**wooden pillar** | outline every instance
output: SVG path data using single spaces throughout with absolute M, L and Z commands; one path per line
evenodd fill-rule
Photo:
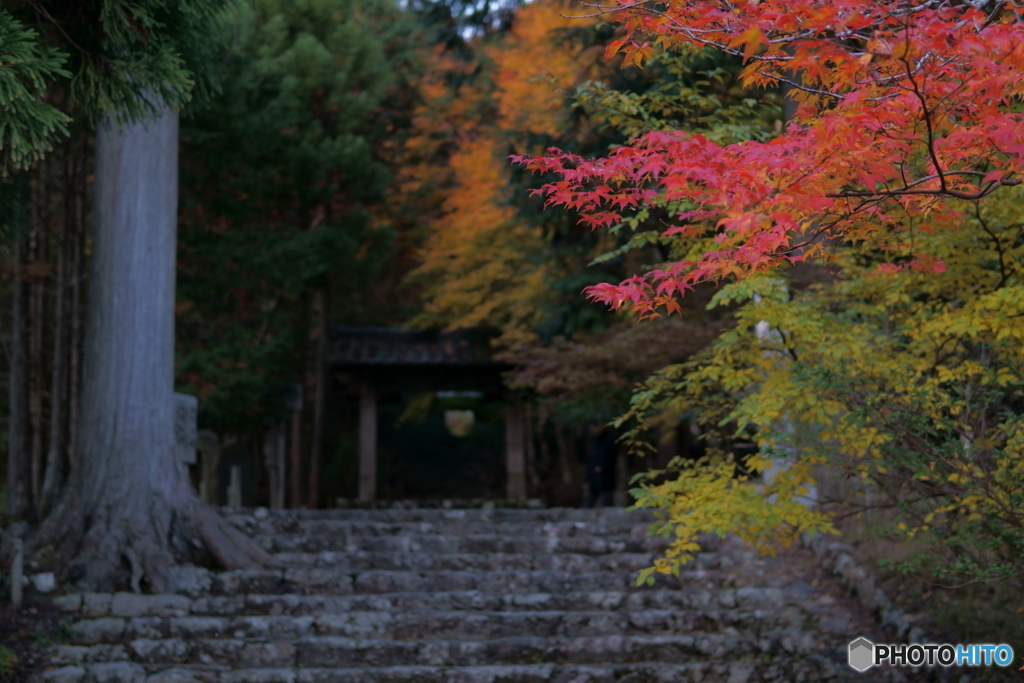
M 367 382 L 362 382 L 360 397 L 359 444 L 359 483 L 358 500 L 363 501 L 371 501 L 375 499 L 376 495 L 377 461 L 377 397 L 374 387 Z
M 525 457 L 526 453 L 525 432 L 525 414 L 523 402 L 518 396 L 512 396 L 506 404 L 505 414 L 506 430 L 507 495 L 508 500 L 525 501 L 527 496 L 526 485 Z

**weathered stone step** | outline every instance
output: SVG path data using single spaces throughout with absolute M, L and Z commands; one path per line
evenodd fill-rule
M 496 534 L 456 535 L 430 534 L 410 534 L 390 536 L 365 536 L 323 535 L 311 536 L 281 533 L 255 537 L 258 542 L 272 552 L 309 552 L 338 551 L 451 553 L 516 553 L 520 554 L 567 553 L 573 554 L 638 553 L 662 552 L 668 545 L 668 541 L 659 536 L 636 538 L 627 535 L 598 537 L 584 536 L 546 536 L 508 537 Z
M 635 572 L 652 565 L 656 556 L 652 553 L 609 553 L 602 555 L 566 554 L 545 554 L 475 553 L 443 554 L 416 552 L 343 552 L 327 551 L 318 553 L 279 553 L 275 555 L 277 561 L 288 566 L 325 568 L 352 573 L 375 570 L 401 571 L 548 571 L 589 572 Z
M 350 510 L 278 510 L 256 509 L 234 510 L 223 508 L 225 515 L 232 520 L 278 521 L 283 520 L 305 521 L 314 520 L 336 520 L 362 522 L 366 521 L 392 523 L 461 520 L 493 523 L 510 522 L 572 522 L 649 523 L 655 521 L 655 512 L 647 510 L 628 511 L 624 508 L 603 508 L 597 509 L 567 508 L 521 509 L 478 509 Z
M 422 592 L 338 596 L 285 594 L 281 595 L 247 594 L 203 597 L 193 600 L 181 595 L 138 595 L 130 593 L 71 595 L 54 599 L 57 606 L 74 616 L 90 617 L 111 616 L 125 618 L 150 616 L 179 617 L 188 615 L 203 616 L 240 616 L 246 614 L 257 616 L 298 616 L 378 611 L 410 612 L 419 611 L 603 611 L 640 611 L 653 609 L 694 610 L 766 610 L 781 609 L 785 603 L 782 591 L 777 588 L 748 587 L 737 589 L 712 590 L 700 589 L 539 593 L 511 593 L 497 594 L 478 591 Z
M 45 676 L 49 683 L 619 683 L 801 683 L 848 678 L 841 625 L 814 626 L 829 608 L 775 588 L 752 587 L 780 581 L 753 553 L 733 539 L 702 538 L 703 553 L 678 577 L 659 576 L 654 587 L 635 586 L 636 570 L 649 566 L 666 541 L 646 536 L 651 516 L 614 510 L 492 510 L 256 511 L 229 513 L 231 520 L 277 555 L 272 567 L 216 573 L 194 567 L 173 568 L 176 594 L 147 596 L 126 593 L 62 596 L 55 601 L 72 617 L 74 645 L 58 646 L 56 658 L 65 667 Z
M 489 534 L 510 537 L 576 537 L 585 536 L 608 537 L 629 537 L 639 541 L 647 537 L 650 524 L 622 520 L 618 523 L 602 522 L 497 522 L 450 520 L 427 522 L 386 522 L 339 520 L 290 520 L 286 518 L 279 520 L 268 519 L 257 523 L 243 523 L 233 520 L 243 531 L 254 536 L 280 534 L 334 536 L 353 538 L 405 535 L 447 535 L 468 536 Z
M 780 609 L 784 603 L 782 592 L 775 588 L 742 588 L 723 590 L 692 589 L 625 591 L 576 591 L 553 593 L 512 593 L 498 594 L 479 591 L 459 591 L 432 593 L 411 592 L 372 595 L 330 596 L 268 595 L 216 596 L 198 599 L 192 603 L 192 614 L 235 615 L 258 612 L 265 614 L 335 614 L 353 611 L 447 611 L 451 610 L 512 611 L 603 611 L 659 609 Z
M 791 663 L 740 661 L 711 664 L 705 663 L 667 664 L 663 663 L 578 665 L 536 664 L 460 667 L 418 666 L 393 666 L 377 668 L 275 668 L 259 668 L 224 670 L 214 667 L 163 667 L 145 666 L 126 661 L 59 668 L 42 675 L 46 683 L 86 683 L 93 680 L 114 683 L 269 683 L 696 683 L 745 683 L 756 680 L 785 682 L 800 681 L 815 682 L 833 679 L 838 669 L 828 657 L 809 655 Z
M 627 591 L 648 589 L 636 586 L 637 573 L 587 572 L 557 570 L 429 571 L 370 570 L 355 572 L 324 567 L 287 567 L 280 569 L 261 569 L 239 570 L 220 573 L 194 572 L 200 578 L 190 583 L 178 583 L 178 592 L 193 597 L 255 593 L 270 594 L 339 595 L 408 592 L 442 592 L 475 590 L 494 593 L 557 593 L 579 591 Z M 708 589 L 724 579 L 721 571 L 696 568 L 677 577 L 658 575 L 655 580 L 655 588 L 678 588 L 684 586 Z
M 765 655 L 801 655 L 811 652 L 815 646 L 813 634 L 780 630 L 758 633 L 712 633 L 685 635 L 624 635 L 577 637 L 546 637 L 524 636 L 477 640 L 449 640 L 407 641 L 321 636 L 279 640 L 256 641 L 239 638 L 138 638 L 129 642 L 118 653 L 106 645 L 99 646 L 103 651 L 59 649 L 57 655 L 62 664 L 77 656 L 82 661 L 113 658 L 122 652 L 134 661 L 149 664 L 189 664 L 237 668 L 284 667 L 324 668 L 381 667 L 401 665 L 424 666 L 472 666 L 545 662 L 557 664 L 579 664 L 718 661 Z
M 109 644 L 136 640 L 177 638 L 188 639 L 222 637 L 251 640 L 276 640 L 314 636 L 337 636 L 386 640 L 422 640 L 436 638 L 451 640 L 482 640 L 524 636 L 549 637 L 583 637 L 625 635 L 677 635 L 727 631 L 734 628 L 759 633 L 795 623 L 799 628 L 801 615 L 796 610 L 693 610 L 647 609 L 636 611 L 432 611 L 412 612 L 362 611 L 316 615 L 141 617 L 124 618 L 106 617 L 79 620 L 72 626 L 72 640 L 76 645 Z

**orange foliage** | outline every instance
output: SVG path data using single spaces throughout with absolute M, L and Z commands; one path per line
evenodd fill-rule
M 566 99 L 572 89 L 584 81 L 595 76 L 601 65 L 602 52 L 600 47 L 583 48 L 565 39 L 567 32 L 580 30 L 593 23 L 593 19 L 572 19 L 571 15 L 578 13 L 578 6 L 549 1 L 532 4 L 519 11 L 510 37 L 501 44 L 489 47 L 487 53 L 496 65 L 496 89 L 494 96 L 498 110 L 498 125 L 503 131 L 554 136 L 563 135 L 569 126 Z
M 546 285 L 550 267 L 544 259 L 545 242 L 539 230 L 526 224 L 510 203 L 508 155 L 511 150 L 541 152 L 526 145 L 527 136 L 565 136 L 571 123 L 566 94 L 599 67 L 601 52 L 558 37 L 558 32 L 580 28 L 580 22 L 559 15 L 569 13 L 567 4 L 543 0 L 520 9 L 510 35 L 480 49 L 481 63 L 465 63 L 438 52 L 434 57 L 438 67 L 433 80 L 423 90 L 428 100 L 416 117 L 420 133 L 410 141 L 422 162 L 407 174 L 405 189 L 420 192 L 430 182 L 436 187 L 448 184 L 440 210 L 442 214 L 432 222 L 430 235 L 420 253 L 423 262 L 412 275 L 424 284 L 425 309 L 413 322 L 421 326 L 460 327 L 489 324 L 501 328 L 504 346 L 530 340 L 549 294 Z M 464 77 L 478 69 L 477 77 L 455 87 L 446 84 L 454 76 Z M 446 144 L 457 146 L 443 167 L 437 163 Z

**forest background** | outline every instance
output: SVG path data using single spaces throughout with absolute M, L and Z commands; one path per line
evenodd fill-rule
M 645 71 L 621 69 L 602 56 L 616 29 L 607 22 L 567 19 L 564 3 L 538 3 L 524 7 L 448 2 L 354 4 L 340 0 L 280 3 L 267 0 L 240 10 L 218 59 L 219 91 L 199 95 L 183 113 L 176 316 L 176 390 L 199 397 L 199 423 L 260 463 L 264 435 L 273 424 L 288 423 L 290 444 L 304 460 L 302 491 L 289 491 L 290 504 L 326 504 L 355 490 L 354 439 L 344 440 L 323 457 L 326 476 L 312 471 L 310 454 L 324 449 L 315 424 L 316 401 L 296 398 L 318 396 L 318 357 L 330 323 L 345 326 L 414 325 L 427 328 L 491 327 L 500 356 L 522 368 L 513 382 L 533 400 L 538 436 L 530 476 L 535 495 L 577 504 L 583 484 L 581 464 L 587 423 L 606 421 L 626 410 L 632 384 L 711 341 L 724 317 L 691 305 L 696 326 L 676 320 L 639 328 L 579 295 L 585 285 L 618 281 L 642 264 L 659 260 L 659 245 L 590 263 L 623 240 L 582 229 L 573 218 L 526 195 L 538 182 L 509 165 L 508 154 L 540 151 L 552 144 L 600 154 L 654 120 L 689 118 L 700 127 L 719 126 L 725 136 L 765 135 L 778 106 L 755 110 L 737 83 L 738 65 L 671 61 Z M 33 475 L 31 503 L 20 514 L 42 517 L 57 490 L 76 441 L 90 233 L 92 140 L 87 111 L 78 113 L 60 81 L 46 95 L 67 118 L 49 153 L 6 180 L 8 366 L 14 330 L 24 342 L 24 360 L 3 399 L 22 395 L 26 410 L 12 416 Z
M 182 121 L 176 360 L 178 390 L 200 398 L 200 425 L 243 445 L 257 462 L 268 426 L 288 421 L 306 468 L 290 505 L 322 505 L 355 489 L 350 451 L 323 452 L 313 403 L 295 397 L 319 395 L 317 364 L 330 325 L 491 326 L 497 347 L 517 368 L 509 382 L 532 400 L 536 439 L 530 475 L 532 494 L 569 504 L 579 497 L 584 426 L 628 413 L 629 443 L 648 456 L 636 469 L 654 469 L 649 485 L 636 491 L 641 501 L 679 516 L 697 500 L 708 514 L 685 522 L 685 532 L 739 531 L 767 548 L 787 533 L 830 524 L 763 496 L 735 498 L 735 476 L 757 476 L 766 463 L 749 457 L 755 440 L 764 452 L 811 454 L 780 481 L 791 501 L 814 466 L 822 484 L 826 465 L 837 471 L 835 494 L 849 534 L 866 533 L 858 515 L 874 514 L 863 546 L 885 556 L 895 581 L 912 576 L 921 601 L 941 596 L 954 623 L 964 600 L 993 599 L 1002 583 L 1020 584 L 1021 477 L 1016 426 L 1020 391 L 1018 274 L 1021 228 L 1016 194 L 967 214 L 959 231 L 919 235 L 912 253 L 896 242 L 896 262 L 929 256 L 946 270 L 874 272 L 894 254 L 852 249 L 827 268 L 803 266 L 721 290 L 706 284 L 684 298 L 675 317 L 643 322 L 586 301 L 581 289 L 621 282 L 707 245 L 661 232 L 672 207 L 645 207 L 602 232 L 580 225 L 575 212 L 548 208 L 528 192 L 546 181 L 507 161 L 554 147 L 585 157 L 603 155 L 645 132 L 685 129 L 722 144 L 774 138 L 791 114 L 780 89 L 741 83 L 742 58 L 713 52 L 673 49 L 605 56 L 624 28 L 598 19 L 567 19 L 573 8 L 553 1 L 501 7 L 475 4 L 260 0 L 238 14 L 221 60 L 222 86 L 198 97 Z M 14 515 L 39 519 L 51 504 L 75 444 L 90 225 L 91 135 L 88 112 L 75 110 L 74 85 L 60 85 L 61 60 L 43 50 L 36 52 L 35 88 L 46 93 L 37 128 L 5 139 L 4 224 L 8 422 L 31 469 L 30 494 Z M 709 457 L 707 469 L 669 460 L 699 434 Z M 965 440 L 991 464 L 964 470 Z M 658 568 L 670 572 L 692 537 L 683 532 L 678 553 Z

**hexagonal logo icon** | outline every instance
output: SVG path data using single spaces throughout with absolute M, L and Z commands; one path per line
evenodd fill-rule
M 858 672 L 863 672 L 873 666 L 873 659 L 874 643 L 862 637 L 857 639 L 849 644 L 849 656 L 848 661 L 850 666 Z

